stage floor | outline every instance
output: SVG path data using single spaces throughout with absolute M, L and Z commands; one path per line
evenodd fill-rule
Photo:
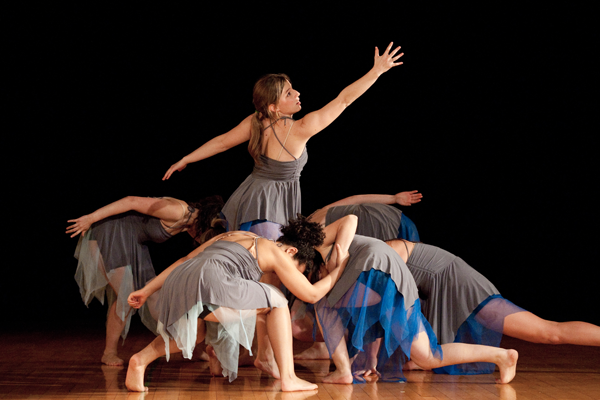
M 253 367 L 241 367 L 238 379 L 231 384 L 224 378 L 212 378 L 206 362 L 185 360 L 179 355 L 174 355 L 169 363 L 163 358 L 151 364 L 146 373 L 146 384 L 150 391 L 145 394 L 130 393 L 124 386 L 126 367 L 108 367 L 99 363 L 104 343 L 103 324 L 97 321 L 79 322 L 55 324 L 42 324 L 34 327 L 18 326 L 0 331 L 0 399 L 204 399 L 217 400 L 233 398 L 242 399 L 407 399 L 600 399 L 600 348 L 564 345 L 559 346 L 537 345 L 509 338 L 504 338 L 503 347 L 516 348 L 520 354 L 516 378 L 508 385 L 494 384 L 498 375 L 458 376 L 437 375 L 429 372 L 406 371 L 407 383 L 392 383 L 372 382 L 354 385 L 334 385 L 320 383 L 331 367 L 329 361 L 296 362 L 296 372 L 302 378 L 319 384 L 318 392 L 281 393 L 278 381 L 266 376 Z M 150 342 L 155 337 L 139 325 L 137 319 L 132 324 L 131 332 L 120 353 L 126 360 Z M 295 343 L 295 351 L 302 349 L 304 344 Z

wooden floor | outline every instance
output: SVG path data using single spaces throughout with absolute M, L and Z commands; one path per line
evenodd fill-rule
M 503 341 L 503 346 L 518 349 L 520 356 L 516 379 L 509 385 L 495 385 L 494 375 L 465 376 L 436 375 L 428 372 L 407 372 L 408 383 L 385 383 L 375 382 L 353 385 L 333 385 L 320 383 L 330 367 L 329 361 L 297 362 L 296 367 L 297 374 L 305 379 L 319 384 L 318 391 L 303 393 L 282 393 L 277 381 L 262 375 L 253 367 L 241 367 L 238 379 L 230 384 L 223 378 L 211 378 L 206 362 L 192 362 L 175 355 L 169 363 L 161 359 L 152 364 L 145 375 L 149 392 L 145 394 L 129 393 L 124 385 L 126 368 L 104 366 L 99 363 L 104 341 L 101 323 L 77 323 L 32 328 L 20 327 L 8 332 L 3 326 L 0 336 L 0 399 L 203 399 L 216 400 L 233 398 L 238 399 L 366 399 L 600 399 L 600 348 L 571 346 L 552 346 L 536 345 L 508 338 Z M 154 336 L 135 324 L 120 354 L 127 358 L 145 346 Z M 302 344 L 296 344 L 296 351 L 301 348 Z

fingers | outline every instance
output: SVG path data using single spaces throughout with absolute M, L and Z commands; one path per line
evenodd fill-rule
M 164 182 L 164 180 L 168 180 L 170 178 L 171 174 L 171 169 L 169 169 L 165 174 L 162 179 Z
M 393 45 L 393 41 L 392 43 L 391 41 L 387 48 L 384 54 L 390 54 L 389 52 Z

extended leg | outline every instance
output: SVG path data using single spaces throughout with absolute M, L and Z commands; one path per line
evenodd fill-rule
M 545 320 L 528 311 L 524 311 L 508 315 L 504 320 L 504 326 L 503 333 L 506 335 L 531 342 L 549 344 L 568 344 L 594 346 L 600 346 L 600 327 L 589 323 L 577 321 L 565 322 L 557 322 Z

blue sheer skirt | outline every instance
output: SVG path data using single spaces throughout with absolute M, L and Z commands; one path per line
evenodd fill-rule
M 420 240 L 418 232 L 416 226 L 413 221 L 408 218 L 403 212 L 400 221 L 400 226 L 398 230 L 398 234 L 397 238 L 402 239 L 408 240 L 414 242 L 419 242 Z
M 508 300 L 504 299 L 500 294 L 490 296 L 480 304 L 471 314 L 466 321 L 462 323 L 457 332 L 454 343 L 462 343 L 486 345 L 495 347 L 499 347 L 501 342 L 505 316 L 519 312 L 526 311 Z M 492 363 L 479 362 L 473 363 L 453 365 L 434 369 L 434 372 L 440 374 L 463 375 L 488 374 L 494 372 L 496 366 Z
M 436 358 L 443 359 L 442 351 L 429 324 L 421 312 L 419 299 L 412 305 L 405 307 L 404 298 L 398 290 L 390 275 L 375 269 L 361 273 L 357 281 L 335 305 L 330 305 L 326 297 L 314 305 L 321 325 L 325 342 L 331 356 L 341 341 L 345 340 L 350 359 L 356 356 L 352 364 L 352 372 L 355 384 L 363 382 L 362 372 L 375 365 L 383 381 L 390 382 L 402 382 L 406 380 L 402 372 L 402 365 L 409 360 L 413 342 L 421 332 L 427 332 L 431 351 Z
M 254 233 L 264 238 L 276 240 L 281 236 L 281 229 L 282 225 L 277 223 L 266 220 L 253 220 L 255 221 L 245 222 L 240 225 L 240 230 L 245 231 L 249 231 Z

